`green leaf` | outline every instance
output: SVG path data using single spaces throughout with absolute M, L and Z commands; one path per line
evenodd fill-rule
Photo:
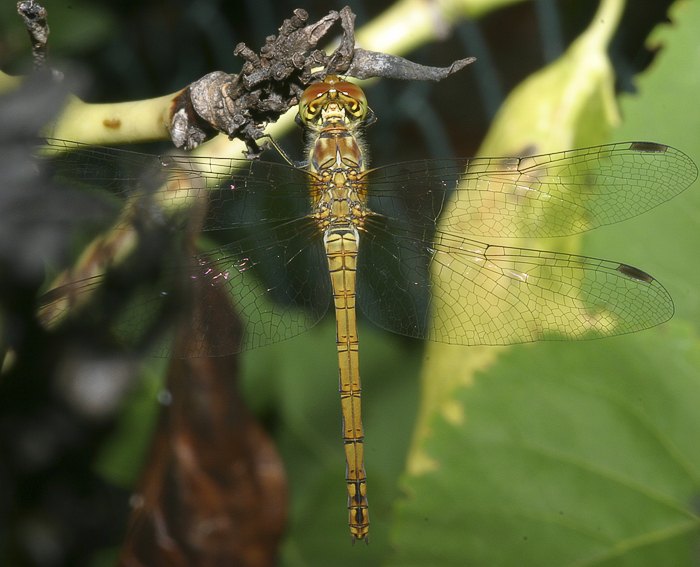
M 463 416 L 457 420 L 435 415 L 430 424 L 432 434 L 424 449 L 434 458 L 434 471 L 413 476 L 407 483 L 409 494 L 398 509 L 399 524 L 393 534 L 398 553 L 392 565 L 481 565 L 498 566 L 627 565 L 632 566 L 689 565 L 700 525 L 695 502 L 700 475 L 700 453 L 697 449 L 700 395 L 698 336 L 687 326 L 669 325 L 661 332 L 582 343 L 550 343 L 509 348 L 487 372 L 478 373 L 473 385 L 457 389 L 453 400 L 463 406 Z

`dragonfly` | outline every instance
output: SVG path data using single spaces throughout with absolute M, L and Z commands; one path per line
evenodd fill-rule
M 503 345 L 549 339 L 576 340 L 630 333 L 656 326 L 673 316 L 673 301 L 663 286 L 647 272 L 623 263 L 578 255 L 501 245 L 502 239 L 562 237 L 633 218 L 680 194 L 696 180 L 698 171 L 692 160 L 679 150 L 655 142 L 625 142 L 525 157 L 432 159 L 369 167 L 363 132 L 375 120 L 361 87 L 331 74 L 305 90 L 299 101 L 298 121 L 306 134 L 308 146 L 305 165 L 191 156 L 159 156 L 47 139 L 46 160 L 58 177 L 77 178 L 81 185 L 106 191 L 115 201 L 114 231 L 122 236 L 132 230 L 134 211 L 143 211 L 178 231 L 186 226 L 196 207 L 201 232 L 231 238 L 228 243 L 195 253 L 178 273 L 185 280 L 199 282 L 204 312 L 188 323 L 195 337 L 212 322 L 221 320 L 207 301 L 208 291 L 225 289 L 243 321 L 243 337 L 238 345 L 225 340 L 191 344 L 185 356 L 216 356 L 263 346 L 301 334 L 319 321 L 332 303 L 335 314 L 349 528 L 353 541 L 369 538 L 369 516 L 364 458 L 357 309 L 378 326 L 401 335 L 459 345 Z M 49 327 L 80 311 L 85 298 L 104 282 L 105 274 L 91 274 L 83 279 L 67 274 L 43 298 L 40 315 Z M 148 303 L 169 290 L 159 286 L 124 312 L 124 330 L 147 326 Z M 155 189 L 146 189 L 144 170 L 164 172 L 166 183 Z

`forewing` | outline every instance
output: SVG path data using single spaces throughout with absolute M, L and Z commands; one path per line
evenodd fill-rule
M 191 155 L 153 155 L 112 148 L 88 145 L 49 138 L 41 156 L 43 166 L 49 170 L 57 180 L 100 194 L 113 204 L 115 219 L 118 213 L 134 209 L 149 213 L 152 219 L 176 229 L 185 227 L 190 220 L 192 207 L 206 205 L 201 224 L 203 231 L 226 229 L 251 223 L 281 221 L 297 218 L 309 212 L 309 182 L 312 178 L 307 172 L 284 164 L 237 159 L 202 157 Z M 133 219 L 131 215 L 123 214 L 116 221 L 116 228 L 128 228 Z
M 692 184 L 697 177 L 697 167 L 687 155 L 669 146 L 646 142 L 626 142 L 521 158 L 485 158 L 414 161 L 377 168 L 368 173 L 370 197 L 377 211 L 392 217 L 408 215 L 415 226 L 424 229 L 436 226 L 439 216 L 441 230 L 478 237 L 553 237 L 574 234 L 637 216 L 674 197 Z

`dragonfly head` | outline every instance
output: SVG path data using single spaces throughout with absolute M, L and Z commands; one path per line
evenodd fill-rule
M 368 108 L 366 97 L 361 88 L 334 75 L 329 75 L 321 82 L 315 83 L 306 88 L 301 97 L 299 103 L 298 119 L 304 126 L 314 128 L 330 122 L 341 122 L 345 124 L 364 122 L 371 113 Z

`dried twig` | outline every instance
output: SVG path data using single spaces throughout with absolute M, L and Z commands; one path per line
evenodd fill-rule
M 25 0 L 17 3 L 17 11 L 22 18 L 29 34 L 32 46 L 32 56 L 35 69 L 41 69 L 45 67 L 47 58 L 47 49 L 49 32 L 50 32 L 47 20 L 47 12 L 45 8 L 33 0 Z
M 232 74 L 216 71 L 191 84 L 177 99 L 171 123 L 171 136 L 176 146 L 190 150 L 219 132 L 241 139 L 247 144 L 249 156 L 254 157 L 261 152 L 256 140 L 262 136 L 264 127 L 298 103 L 299 96 L 309 84 L 329 74 L 341 74 L 361 79 L 380 77 L 413 80 L 441 80 L 472 62 L 474 58 L 460 60 L 445 68 L 422 66 L 397 56 L 363 50 L 355 47 L 354 26 L 354 14 L 347 6 L 338 12 L 332 11 L 317 22 L 307 25 L 308 15 L 304 10 L 296 9 L 292 18 L 284 21 L 277 36 L 269 36 L 258 54 L 241 42 L 233 53 L 246 59 L 240 74 Z M 336 22 L 340 22 L 342 34 L 338 47 L 330 54 L 317 47 L 319 42 L 325 38 Z

